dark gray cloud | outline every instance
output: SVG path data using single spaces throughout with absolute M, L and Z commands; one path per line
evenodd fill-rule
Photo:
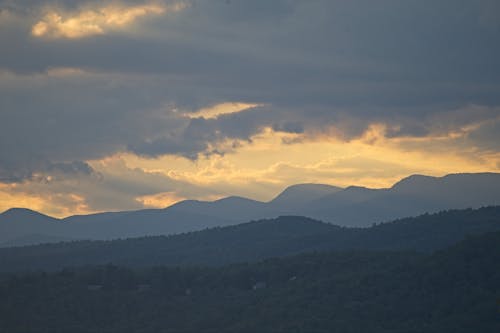
M 182 198 L 202 197 L 217 194 L 217 190 L 201 186 L 197 186 L 183 181 L 173 179 L 162 173 L 145 172 L 141 169 L 127 167 L 121 159 L 114 159 L 106 163 L 111 165 L 111 170 L 98 164 L 96 169 L 92 169 L 92 175 L 85 175 L 80 172 L 62 175 L 59 170 L 52 170 L 51 174 L 40 174 L 28 182 L 24 181 L 11 188 L 10 193 L 27 195 L 43 198 L 46 202 L 45 213 L 59 215 L 68 215 L 69 213 L 82 212 L 82 206 L 87 207 L 83 210 L 100 211 L 141 209 L 146 206 L 140 199 L 141 197 L 175 190 L 175 196 Z M 51 168 L 56 169 L 88 169 L 88 165 L 84 166 L 77 162 L 62 166 L 58 165 Z
M 169 116 L 168 109 L 161 105 L 163 98 L 158 98 L 162 91 L 154 91 L 154 83 L 147 87 L 141 87 L 141 80 L 122 77 L 83 77 L 70 75 L 66 77 L 47 77 L 40 75 L 22 77 L 4 74 L 0 82 L 0 105 L 2 121 L 0 125 L 0 170 L 8 171 L 26 168 L 28 171 L 19 173 L 28 175 L 41 164 L 48 160 L 55 163 L 100 158 L 112 153 L 125 150 L 127 143 L 141 141 L 152 135 L 177 128 L 182 121 Z
M 118 152 L 128 150 L 147 157 L 172 154 L 194 159 L 201 153 L 225 153 L 215 144 L 226 141 L 247 140 L 267 126 L 278 131 L 311 135 L 325 132 L 333 125 L 341 137 L 348 139 L 361 135 L 372 122 L 389 123 L 388 136 L 424 136 L 430 133 L 450 131 L 481 120 L 494 119 L 500 104 L 500 17 L 494 14 L 495 1 L 451 0 L 427 1 L 370 0 L 334 1 L 255 0 L 251 1 L 187 1 L 191 5 L 177 14 L 143 20 L 133 33 L 112 31 L 107 34 L 76 39 L 40 39 L 29 34 L 34 23 L 40 20 L 47 5 L 54 5 L 71 12 L 87 4 L 103 5 L 96 1 L 0 1 L 0 43 L 5 46 L 0 53 L 0 136 L 0 176 L 4 181 L 28 178 L 37 170 L 50 171 L 46 166 L 100 158 Z M 227 101 L 260 103 L 266 106 L 213 119 L 191 119 L 174 112 L 176 108 L 185 112 Z M 54 71 L 55 68 L 79 68 L 85 72 L 71 74 Z M 485 133 L 479 142 L 488 147 L 492 136 Z M 479 112 L 470 105 L 480 105 L 489 112 Z M 134 4 L 147 2 L 128 1 Z
M 500 116 L 495 121 L 493 121 L 482 124 L 468 134 L 466 138 L 471 141 L 474 145 L 483 149 L 486 149 L 491 152 L 500 152 Z M 498 112 L 500 113 L 500 109 Z
M 49 161 L 44 161 L 35 158 L 29 161 L 19 161 L 19 163 L 3 163 L 0 167 L 0 183 L 18 183 L 26 181 L 34 181 L 45 182 L 48 180 L 62 179 L 71 178 L 99 176 L 89 164 L 83 161 L 61 162 L 54 163 Z

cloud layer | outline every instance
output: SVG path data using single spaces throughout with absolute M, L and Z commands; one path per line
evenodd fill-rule
M 460 157 L 462 167 L 480 171 L 498 169 L 500 133 L 500 17 L 496 15 L 497 1 L 398 1 L 394 0 L 316 1 L 277 0 L 185 1 L 14 1 L 0 0 L 0 66 L 0 179 L 6 195 L 70 194 L 88 210 L 137 208 L 187 197 L 206 198 L 235 193 L 261 198 L 289 183 L 306 181 L 335 181 L 335 177 L 321 177 L 325 169 L 318 165 L 327 165 L 343 184 L 339 169 L 346 169 L 318 154 L 308 166 L 289 162 L 315 144 L 343 144 L 353 150 L 359 142 L 372 149 L 391 148 L 394 159 L 401 152 L 432 154 L 445 151 Z M 95 167 L 112 156 L 128 156 L 124 165 L 134 156 L 142 161 L 129 171 L 139 179 L 138 170 L 159 180 L 162 188 L 143 188 L 138 181 L 128 197 L 108 189 L 107 180 L 118 166 Z M 234 180 L 243 190 L 212 178 L 201 170 L 211 165 L 211 176 L 233 163 Z M 271 142 L 290 154 L 273 160 L 266 157 L 265 146 Z M 393 160 L 403 174 L 416 171 L 447 172 L 425 167 L 407 168 Z M 365 170 L 377 174 L 371 166 L 379 163 L 367 151 L 363 157 Z M 179 166 L 157 166 L 151 170 L 146 166 L 165 157 Z M 247 170 L 232 158 L 242 160 L 255 156 Z M 239 181 L 246 177 L 262 185 L 254 188 Z M 181 181 L 167 174 L 174 169 L 176 175 L 188 175 Z M 257 170 L 278 170 L 282 170 L 258 176 Z M 49 186 L 41 180 L 50 179 L 61 186 Z M 75 178 L 83 189 L 89 183 L 87 191 L 71 185 Z M 51 209 L 63 204 L 52 202 Z M 352 172 L 350 182 L 358 181 Z M 280 172 L 290 175 L 281 180 Z

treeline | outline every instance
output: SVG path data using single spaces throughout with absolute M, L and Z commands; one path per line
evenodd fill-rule
M 478 237 L 471 237 L 447 249 L 431 254 L 408 252 L 373 252 L 313 253 L 249 264 L 238 264 L 220 267 L 197 267 L 186 268 L 162 267 L 133 269 L 110 265 L 69 268 L 50 273 L 4 274 L 0 276 L 0 332 L 202 332 L 366 332 L 403 333 L 416 332 L 441 333 L 500 332 L 500 233 L 489 233 Z
M 487 232 L 500 230 L 500 207 L 488 207 L 475 210 L 471 209 L 447 211 L 435 214 L 403 219 L 366 228 L 344 228 L 316 221 L 303 217 L 281 217 L 276 219 L 256 221 L 235 226 L 211 229 L 174 236 L 161 236 L 111 241 L 83 241 L 14 248 L 0 249 L 0 271 L 45 270 L 55 270 L 70 266 L 94 265 L 112 263 L 118 265 L 135 267 L 161 265 L 182 266 L 197 265 L 221 265 L 240 262 L 253 262 L 273 257 L 281 257 L 314 251 L 346 251 L 351 250 L 382 251 L 407 251 L 431 252 L 458 242 L 468 235 L 477 235 Z

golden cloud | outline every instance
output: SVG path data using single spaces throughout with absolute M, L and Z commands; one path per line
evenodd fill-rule
M 45 207 L 43 198 L 36 196 L 23 193 L 12 193 L 12 185 L 0 184 L 0 213 L 7 210 L 11 208 L 28 208 L 40 211 L 44 209 Z
M 134 6 L 129 6 L 114 4 L 98 8 L 87 9 L 83 9 L 75 13 L 67 13 L 62 10 L 52 9 L 48 10 L 44 17 L 34 25 L 31 30 L 32 35 L 36 37 L 63 38 L 76 39 L 96 35 L 101 35 L 113 30 L 122 30 L 142 17 L 150 15 L 162 15 L 171 12 L 177 12 L 186 8 L 187 4 L 183 2 L 168 4 L 170 5 L 152 3 Z
M 10 185 L 0 184 L 0 213 L 10 208 L 27 208 L 47 214 L 51 216 L 60 218 L 76 214 L 87 214 L 97 212 L 91 209 L 82 195 L 70 192 L 66 193 L 37 193 L 37 190 L 30 189 L 34 183 L 27 183 L 18 188 L 15 184 Z
M 216 105 L 198 110 L 197 112 L 191 113 L 183 113 L 183 116 L 190 118 L 196 118 L 215 119 L 223 115 L 231 114 L 245 111 L 255 107 L 262 106 L 262 104 L 256 104 L 236 102 L 226 102 L 224 103 L 216 104 Z
M 135 198 L 140 203 L 145 207 L 152 208 L 164 208 L 187 198 L 177 196 L 175 192 L 163 192 L 155 194 L 142 196 Z
M 471 159 L 458 148 L 453 136 L 416 138 L 389 138 L 385 137 L 386 125 L 373 123 L 361 137 L 347 142 L 333 137 L 319 136 L 312 139 L 305 139 L 295 144 L 284 144 L 285 139 L 295 139 L 303 134 L 274 132 L 270 127 L 252 137 L 251 142 L 245 142 L 230 154 L 200 157 L 196 162 L 173 156 L 166 156 L 153 159 L 146 159 L 130 154 L 122 156 L 129 167 L 161 172 L 170 178 L 231 195 L 239 195 L 261 200 L 269 200 L 286 186 L 297 183 L 322 183 L 340 186 L 358 185 L 379 188 L 390 186 L 402 178 L 415 173 L 440 176 L 450 173 L 492 171 L 497 170 L 498 156 L 482 155 L 481 159 Z M 435 150 L 427 149 L 426 146 L 434 146 Z
M 452 134 L 440 134 L 423 137 L 386 137 L 387 124 L 372 124 L 361 137 L 346 142 L 333 136 L 317 136 L 305 139 L 294 144 L 284 144 L 285 139 L 299 138 L 305 134 L 277 132 L 268 127 L 248 141 L 243 143 L 230 154 L 201 156 L 197 161 L 171 155 L 148 159 L 129 153 L 122 153 L 101 160 L 89 162 L 93 168 L 103 174 L 108 183 L 92 184 L 86 180 L 68 181 L 58 187 L 52 182 L 28 182 L 21 184 L 0 184 L 0 210 L 16 206 L 24 206 L 56 216 L 66 216 L 71 214 L 123 209 L 135 199 L 136 207 L 164 208 L 184 198 L 204 200 L 216 199 L 222 196 L 237 195 L 265 201 L 271 199 L 289 185 L 299 183 L 322 183 L 340 186 L 357 185 L 377 188 L 390 186 L 403 177 L 416 173 L 437 176 L 460 172 L 498 172 L 500 168 L 500 152 L 479 152 L 461 143 L 462 138 Z M 96 198 L 103 198 L 107 206 L 96 206 Z M 136 192 L 130 196 L 132 188 L 146 188 Z M 115 185 L 127 179 L 127 186 Z M 164 186 L 165 179 L 172 180 Z M 144 187 L 138 184 L 150 184 Z M 187 192 L 185 186 L 191 187 Z M 122 200 L 123 192 L 126 200 Z

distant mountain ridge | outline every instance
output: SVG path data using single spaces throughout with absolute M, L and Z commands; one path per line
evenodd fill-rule
M 12 209 L 0 214 L 0 246 L 8 246 L 15 245 L 17 240 L 21 240 L 24 245 L 29 238 L 33 244 L 45 242 L 49 239 L 110 239 L 156 235 L 167 235 L 199 230 L 212 227 L 233 225 L 249 221 L 286 215 L 299 215 L 343 226 L 356 226 L 365 227 L 375 223 L 416 215 L 450 209 L 477 208 L 484 206 L 500 205 L 500 173 L 470 173 L 466 174 L 452 174 L 441 177 L 415 175 L 404 178 L 389 188 L 375 189 L 353 186 L 343 188 L 320 184 L 301 184 L 290 186 L 270 202 L 262 202 L 240 197 L 230 197 L 211 202 L 191 200 L 182 201 L 167 208 L 73 216 L 62 219 L 57 219 L 25 209 Z M 38 235 L 39 241 L 32 235 Z
M 500 205 L 500 173 L 465 173 L 461 174 L 452 174 L 441 177 L 435 177 L 419 175 L 413 175 L 405 178 L 394 184 L 391 188 L 383 189 L 370 189 L 362 187 L 349 187 L 344 190 L 321 198 L 313 202 L 303 211 L 303 215 L 341 225 L 354 226 L 366 226 L 372 223 L 387 221 L 407 216 L 414 216 L 425 213 L 430 213 L 450 209 L 477 208 L 483 206 Z

